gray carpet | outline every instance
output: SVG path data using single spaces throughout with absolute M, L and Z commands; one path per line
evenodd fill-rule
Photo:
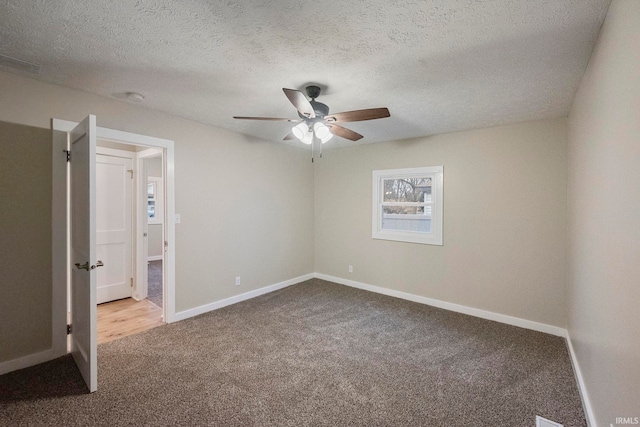
M 40 425 L 269 426 L 534 426 L 536 414 L 568 426 L 586 426 L 564 339 L 321 281 L 311 280 L 249 301 L 99 346 L 99 389 L 95 394 L 80 394 L 81 380 L 68 357 L 0 377 L 0 425 Z
M 162 308 L 162 260 L 156 261 L 150 261 L 148 264 L 148 292 L 147 299 L 153 302 L 157 306 Z

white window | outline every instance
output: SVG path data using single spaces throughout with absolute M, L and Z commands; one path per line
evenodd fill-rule
M 373 199 L 372 238 L 426 244 L 443 245 L 442 231 L 443 215 L 443 166 L 373 171 Z

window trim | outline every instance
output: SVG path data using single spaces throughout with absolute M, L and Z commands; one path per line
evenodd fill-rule
M 435 245 L 443 245 L 443 165 L 438 166 L 381 170 L 374 170 L 372 174 L 372 238 L 377 239 L 424 244 Z M 432 176 L 432 205 L 431 233 L 423 233 L 407 231 L 387 230 L 382 229 L 383 184 L 383 180 L 422 177 L 426 175 Z

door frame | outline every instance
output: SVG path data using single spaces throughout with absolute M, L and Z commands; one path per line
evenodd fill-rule
M 78 123 L 54 118 L 51 123 L 53 134 L 53 154 L 52 183 L 53 198 L 52 205 L 52 279 L 53 283 L 52 298 L 52 344 L 55 357 L 67 354 L 67 288 L 70 278 L 68 233 L 70 224 L 68 216 L 69 194 L 68 164 L 59 161 L 67 155 L 63 151 L 68 149 L 68 134 Z M 164 322 L 169 323 L 176 322 L 175 309 L 175 190 L 174 167 L 174 141 L 165 139 L 100 127 L 96 127 L 96 138 L 126 144 L 159 149 L 163 151 L 163 177 L 165 181 L 165 213 L 164 234 L 165 238 L 164 287 Z M 138 252 L 143 240 L 136 238 L 134 243 Z

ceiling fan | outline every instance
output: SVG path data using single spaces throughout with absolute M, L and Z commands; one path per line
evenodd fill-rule
M 335 135 L 355 142 L 364 137 L 360 134 L 337 124 L 339 123 L 354 122 L 390 117 L 389 109 L 385 108 L 376 108 L 350 111 L 333 114 L 329 114 L 329 106 L 315 100 L 321 93 L 320 87 L 314 85 L 306 86 L 306 92 L 311 101 L 308 100 L 300 90 L 283 88 L 285 95 L 297 110 L 299 119 L 234 116 L 234 119 L 276 121 L 286 121 L 298 124 L 293 127 L 291 132 L 285 136 L 283 140 L 299 139 L 302 143 L 312 144 L 314 136 L 324 144 Z

